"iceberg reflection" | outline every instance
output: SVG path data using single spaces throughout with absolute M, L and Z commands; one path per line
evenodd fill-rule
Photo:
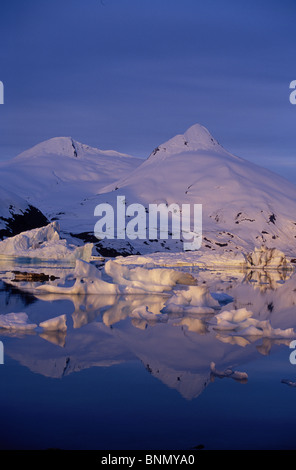
M 38 326 L 35 330 L 29 329 L 24 331 L 1 329 L 1 335 L 7 339 L 6 353 L 31 370 L 48 377 L 56 378 L 91 367 L 106 367 L 135 360 L 140 361 L 149 373 L 168 386 L 175 389 L 186 399 L 192 399 L 200 395 L 205 388 L 217 378 L 230 377 L 242 383 L 247 383 L 247 376 L 242 366 L 254 360 L 258 355 L 269 355 L 274 347 L 289 347 L 290 339 L 295 337 L 296 325 L 295 309 L 296 301 L 296 278 L 293 274 L 281 276 L 278 272 L 259 273 L 251 272 L 244 276 L 226 275 L 214 276 L 212 271 L 196 273 L 197 285 L 178 286 L 177 290 L 155 294 L 97 295 L 50 293 L 34 293 L 35 302 L 26 304 L 27 318 L 33 317 Z M 70 312 L 63 312 L 65 298 L 71 306 Z M 50 305 L 46 319 L 42 313 L 43 305 Z M 36 322 L 38 308 L 40 308 L 40 321 Z M 20 295 L 18 308 L 21 309 L 23 300 Z M 264 282 L 264 288 L 259 288 Z

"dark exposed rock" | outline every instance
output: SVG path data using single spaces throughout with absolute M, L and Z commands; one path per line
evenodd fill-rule
M 0 229 L 0 239 L 7 237 L 14 236 L 24 231 L 42 227 L 42 226 L 46 226 L 49 222 L 48 220 L 40 210 L 33 206 L 29 205 L 27 210 L 20 213 L 14 213 L 14 209 L 12 205 L 9 209 L 10 209 L 11 217 L 7 218 L 1 217 L 0 218 L 5 224 L 5 228 Z

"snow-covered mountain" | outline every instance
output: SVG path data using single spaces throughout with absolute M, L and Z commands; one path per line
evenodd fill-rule
M 46 225 L 49 222 L 42 212 L 34 206 L 30 204 L 25 200 L 13 192 L 5 190 L 1 186 L 0 191 L 0 239 L 7 237 L 13 236 L 23 231 L 32 229 Z
M 58 219 L 60 215 L 81 202 L 85 198 L 95 194 L 104 186 L 128 174 L 141 163 L 141 159 L 110 150 L 100 150 L 77 142 L 70 137 L 56 137 L 40 143 L 9 161 L 0 163 L 0 172 L 2 185 L 5 189 L 15 191 L 22 197 L 45 213 L 49 219 Z
M 231 154 L 220 145 L 203 126 L 196 124 L 188 129 L 183 135 L 178 135 L 156 148 L 147 159 L 131 173 L 118 181 L 101 189 L 99 195 L 85 202 L 81 213 L 80 222 L 84 232 L 93 231 L 94 221 L 93 212 L 96 205 L 106 201 L 116 207 L 116 196 L 125 196 L 127 205 L 135 202 L 143 204 L 148 211 L 148 205 L 154 203 L 200 204 L 203 208 L 203 243 L 200 251 L 220 252 L 243 250 L 253 250 L 254 246 L 275 247 L 294 257 L 296 249 L 296 186 L 274 173 L 255 164 Z M 155 251 L 182 250 L 182 244 L 176 240 L 151 241 L 147 240 L 105 240 L 99 243 L 101 247 L 112 247 L 122 252 L 145 253 Z M 67 220 L 71 233 L 77 233 L 74 220 Z
M 156 204 L 202 204 L 202 242 L 200 253 L 221 253 L 248 252 L 263 245 L 280 249 L 289 256 L 295 257 L 296 241 L 296 186 L 278 175 L 253 163 L 231 154 L 220 145 L 203 125 L 195 124 L 185 132 L 156 147 L 148 158 L 144 160 L 111 151 L 103 151 L 80 144 L 68 137 L 53 138 L 34 147 L 8 162 L 0 163 L 0 175 L 5 189 L 14 190 L 31 204 L 36 206 L 51 220 L 59 220 L 62 236 L 70 239 L 78 244 L 89 241 L 95 242 L 98 253 L 105 255 L 128 254 L 145 254 L 159 251 L 166 252 L 183 252 L 183 241 L 175 239 L 149 239 L 147 231 L 147 239 L 97 240 L 94 236 L 94 227 L 97 219 L 94 215 L 95 206 L 102 203 L 110 203 L 115 210 L 118 196 L 125 196 L 127 206 L 133 203 L 141 203 L 145 208 L 148 222 L 149 204 Z

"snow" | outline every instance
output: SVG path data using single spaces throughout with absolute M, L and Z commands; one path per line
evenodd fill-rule
M 115 209 L 117 196 L 124 196 L 128 204 L 139 203 L 148 208 L 149 204 L 203 204 L 203 241 L 199 252 L 184 252 L 182 240 L 106 240 L 96 241 L 95 250 L 113 250 L 117 253 L 142 254 L 145 258 L 157 252 L 163 254 L 163 260 L 158 253 L 158 262 L 165 263 L 166 254 L 176 254 L 175 260 L 171 257 L 168 262 L 203 265 L 245 265 L 245 255 L 263 247 L 279 250 L 287 257 L 295 257 L 296 239 L 296 186 L 276 174 L 244 159 L 233 155 L 221 146 L 205 127 L 199 124 L 195 124 L 182 133 L 157 146 L 146 160 L 109 150 L 100 150 L 80 143 L 69 137 L 55 137 L 39 144 L 9 161 L 0 163 L 0 172 L 3 191 L 14 191 L 17 187 L 19 202 L 12 196 L 16 206 L 25 209 L 29 203 L 39 208 L 51 221 L 58 220 L 63 238 L 76 245 L 81 245 L 81 239 L 88 241 L 87 237 L 93 236 L 95 223 L 94 210 L 99 203 L 110 203 Z M 2 212 L 9 216 L 9 210 L 6 201 Z M 261 257 L 260 263 L 270 266 L 269 261 Z
M 195 124 L 188 129 L 183 135 L 181 134 L 177 135 L 166 142 L 157 147 L 151 154 L 149 158 L 151 160 L 155 160 L 164 159 L 171 154 L 182 153 L 185 151 L 183 150 L 190 151 L 211 150 L 215 150 L 217 145 L 219 149 L 219 144 L 211 135 L 207 129 L 203 126 L 199 124 Z
M 2 239 L 6 236 L 10 236 L 18 233 L 20 226 L 31 228 L 43 225 L 47 219 L 37 208 L 29 204 L 27 200 L 14 193 L 15 188 L 13 185 L 13 191 L 2 188 L 4 181 L 1 181 L 0 196 L 0 238 Z
M 49 217 L 59 218 L 67 212 L 71 218 L 75 217 L 76 209 L 79 209 L 83 199 L 94 196 L 101 187 L 111 183 L 128 174 L 142 162 L 142 159 L 111 150 L 102 150 L 80 143 L 69 137 L 55 137 L 43 142 L 23 152 L 11 160 L 0 163 L 1 185 L 7 190 L 12 191 L 17 188 L 18 195 L 35 205 Z
M 47 226 L 23 232 L 13 237 L 10 237 L 0 242 L 0 254 L 1 258 L 21 258 L 19 257 L 51 260 L 71 260 L 73 261 L 79 258 L 87 260 L 90 260 L 92 252 L 93 245 L 89 243 L 79 247 L 70 244 L 64 239 L 60 239 L 60 228 L 58 222 L 55 221 L 47 225 Z
M 0 208 L 1 216 L 4 218 L 10 218 L 12 214 L 11 213 L 10 208 L 13 207 L 17 208 L 17 212 L 20 213 L 25 211 L 28 207 L 28 202 L 21 197 L 16 194 L 12 191 L 6 190 L 1 187 L 0 190 Z
M 97 204 L 109 202 L 115 209 L 117 196 L 124 196 L 128 204 L 139 203 L 148 208 L 150 204 L 202 204 L 203 212 L 203 243 L 199 251 L 203 254 L 208 253 L 212 256 L 225 255 L 233 256 L 237 253 L 247 253 L 263 245 L 271 249 L 277 248 L 289 256 L 295 256 L 296 216 L 296 186 L 278 175 L 251 162 L 233 155 L 227 151 L 199 124 L 193 126 L 182 135 L 177 135 L 167 142 L 157 147 L 146 160 L 127 176 L 101 189 L 99 194 L 90 200 L 85 201 L 84 210 L 81 214 L 84 230 L 93 230 L 93 222 L 86 217 L 86 213 L 92 213 Z M 103 240 L 99 246 L 113 247 L 119 250 L 148 255 L 156 251 L 183 252 L 183 247 L 181 241 L 169 239 L 157 242 L 146 240 L 127 240 L 125 244 L 120 240 Z M 70 222 L 68 231 L 75 232 L 75 221 Z

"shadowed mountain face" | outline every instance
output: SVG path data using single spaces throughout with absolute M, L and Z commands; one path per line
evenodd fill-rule
M 29 230 L 47 225 L 48 221 L 47 217 L 38 209 L 34 206 L 30 204 L 20 197 L 10 191 L 6 191 L 2 188 L 0 191 L 0 239 L 16 235 L 23 231 Z

